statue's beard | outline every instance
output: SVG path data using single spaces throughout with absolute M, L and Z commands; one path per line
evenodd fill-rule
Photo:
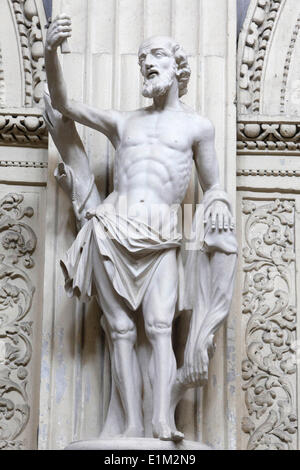
M 145 78 L 143 84 L 142 95 L 147 98 L 153 98 L 165 95 L 172 85 L 173 81 L 175 78 L 173 69 L 150 79 Z

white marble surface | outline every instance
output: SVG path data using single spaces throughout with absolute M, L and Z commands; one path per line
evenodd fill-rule
M 74 442 L 68 445 L 64 450 L 112 450 L 116 451 L 137 450 L 153 450 L 159 451 L 163 450 L 174 451 L 201 450 L 213 450 L 212 448 L 199 442 L 184 440 L 179 443 L 175 443 L 170 441 L 162 441 L 157 439 L 145 438 L 122 438 L 124 439 L 91 440 Z
M 70 86 L 70 92 L 75 99 L 94 104 L 101 108 L 134 109 L 149 102 L 140 97 L 141 84 L 137 64 L 137 49 L 143 38 L 155 34 L 174 35 L 187 51 L 192 70 L 192 77 L 188 94 L 183 100 L 198 111 L 212 120 L 216 128 L 216 143 L 222 185 L 227 188 L 233 202 L 235 193 L 234 122 L 234 81 L 227 82 L 228 77 L 234 77 L 235 47 L 235 2 L 202 2 L 191 0 L 187 10 L 181 1 L 148 1 L 144 4 L 138 0 L 131 0 L 117 5 L 104 1 L 90 2 L 82 9 L 82 2 L 54 2 L 55 10 L 70 13 L 74 21 L 73 29 L 77 33 L 69 40 L 73 55 L 63 58 L 66 79 Z M 50 285 L 58 291 L 60 296 L 59 302 L 47 302 L 46 306 L 43 369 L 45 380 L 41 395 L 42 402 L 40 448 L 61 448 L 74 439 L 91 437 L 100 433 L 106 413 L 110 390 L 105 378 L 109 367 L 107 351 L 97 325 L 97 309 L 90 307 L 85 315 L 82 308 L 71 303 L 66 303 L 61 290 L 62 280 L 59 271 L 56 278 L 50 276 L 53 260 L 59 258 L 74 235 L 65 216 L 68 204 L 61 192 L 57 192 L 51 176 L 57 157 L 52 147 L 50 152 L 49 205 L 49 239 L 47 256 L 49 273 L 44 285 Z M 228 423 L 224 415 L 224 406 L 231 407 L 232 387 L 228 399 L 219 390 L 227 387 L 224 371 L 232 368 L 231 360 L 225 365 L 225 351 L 227 347 L 223 330 L 218 335 L 216 357 L 212 363 L 208 387 L 204 392 L 204 400 L 192 390 L 187 391 L 178 411 L 178 419 L 187 439 L 204 439 L 220 448 L 225 446 Z M 83 130 L 79 127 L 100 192 L 104 195 L 112 186 L 111 172 L 113 161 L 113 152 L 101 135 Z M 200 192 L 193 173 L 185 202 L 199 200 Z M 59 233 L 52 223 L 54 215 L 63 229 Z M 98 404 L 99 393 L 103 397 L 102 408 Z M 132 87 L 133 79 L 140 84 L 138 88 Z M 99 373 L 94 372 L 96 362 Z M 214 34 L 215 28 L 219 32 L 218 37 Z M 150 415 L 151 411 L 147 406 L 146 413 Z M 75 321 L 71 311 L 76 311 Z M 151 433 L 147 427 L 146 436 Z M 51 322 L 53 311 L 55 320 Z M 53 340 L 49 343 L 49 333 Z M 225 157 L 227 168 L 225 172 Z

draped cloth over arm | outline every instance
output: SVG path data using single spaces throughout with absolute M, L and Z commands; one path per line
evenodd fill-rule
M 213 190 L 205 193 L 202 203 L 204 207 L 198 208 L 194 216 L 192 230 L 196 235 L 197 249 L 188 250 L 185 268 L 185 279 L 184 298 L 181 306 L 182 310 L 192 310 L 188 337 L 185 349 L 184 366 L 178 370 L 177 381 L 186 386 L 200 385 L 207 380 L 209 358 L 212 354 L 214 349 L 213 338 L 217 330 L 229 313 L 231 299 L 235 276 L 235 268 L 237 256 L 237 243 L 235 233 L 228 229 L 227 231 L 211 230 L 211 220 L 204 227 L 204 212 L 216 201 L 221 201 L 227 204 L 230 210 L 230 205 L 227 194 L 220 190 Z M 220 269 L 211 269 L 212 256 L 216 253 L 223 254 L 220 264 Z

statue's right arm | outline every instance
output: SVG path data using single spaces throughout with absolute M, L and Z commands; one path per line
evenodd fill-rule
M 48 29 L 45 48 L 45 65 L 49 91 L 53 108 L 57 110 L 66 117 L 99 131 L 107 136 L 115 147 L 117 146 L 118 134 L 118 128 L 121 118 L 121 113 L 113 110 L 103 111 L 85 104 L 73 101 L 68 98 L 66 83 L 65 83 L 61 67 L 57 54 L 57 49 L 64 39 L 71 36 L 71 18 L 64 14 L 61 14 L 51 23 Z

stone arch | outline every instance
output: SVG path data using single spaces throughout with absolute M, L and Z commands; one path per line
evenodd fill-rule
M 40 16 L 37 5 L 36 0 L 9 0 L 1 5 L 3 12 L 0 19 L 0 40 L 2 47 L 2 83 L 4 79 L 6 84 L 5 103 L 2 98 L 1 108 L 5 106 L 12 108 L 33 108 L 39 106 L 41 102 L 43 93 L 43 82 L 45 78 L 42 35 Z
M 248 12 L 240 37 L 238 51 L 238 105 L 240 114 L 287 115 L 299 115 L 300 66 L 297 58 L 300 52 L 299 30 L 300 26 L 300 3 L 294 0 L 252 0 L 249 7 Z

